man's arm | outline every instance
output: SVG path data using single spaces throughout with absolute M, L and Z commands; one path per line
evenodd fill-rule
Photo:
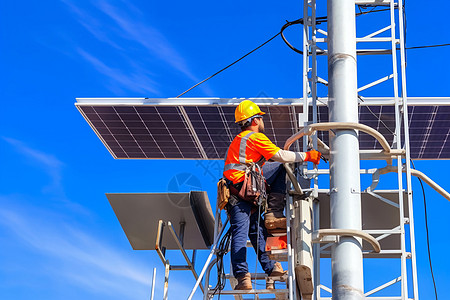
M 321 155 L 321 153 L 315 150 L 313 150 L 306 152 L 294 152 L 286 150 L 281 149 L 274 144 L 262 133 L 258 133 L 251 136 L 249 140 L 256 151 L 263 155 L 267 160 L 271 160 L 284 163 L 310 161 L 315 164 L 319 164 Z
M 315 164 L 319 164 L 320 160 L 321 153 L 315 150 L 313 150 L 306 152 L 295 152 L 281 149 L 271 157 L 271 160 L 283 163 L 302 162 L 306 161 L 310 161 L 314 163 Z

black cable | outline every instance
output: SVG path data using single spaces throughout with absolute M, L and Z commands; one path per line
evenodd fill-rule
M 432 265 L 431 255 L 429 237 L 428 222 L 427 209 L 425 192 L 423 184 L 421 179 L 419 178 L 418 178 L 422 189 L 424 202 L 424 209 L 425 221 L 426 235 L 428 254 L 430 270 L 432 278 L 436 300 L 438 300 L 438 297 L 436 284 Z M 411 160 L 412 165 L 414 169 L 416 169 L 413 160 Z
M 299 19 L 294 21 L 286 21 L 287 23 L 283 25 L 280 31 L 269 39 L 260 45 L 244 55 L 230 64 L 223 68 L 218 71 L 212 75 L 196 84 L 174 98 L 178 98 L 187 93 L 196 87 L 207 81 L 235 64 L 254 52 L 262 47 L 274 39 L 280 34 L 286 45 L 294 51 L 300 54 L 303 54 L 303 51 L 299 50 L 292 45 L 285 37 L 283 32 L 288 26 L 299 24 L 303 24 L 303 19 Z M 414 49 L 418 49 L 435 47 L 450 46 L 450 42 L 449 44 L 430 45 L 410 47 L 406 47 L 405 50 Z M 383 9 L 375 10 L 373 9 L 367 12 L 364 12 L 360 10 L 360 12 L 355 14 L 357 16 L 373 13 L 386 11 L 391 9 Z M 316 24 L 320 24 L 327 21 L 327 17 L 316 17 Z M 405 16 L 404 20 L 405 24 L 404 29 L 405 31 L 405 40 L 406 38 L 406 13 Z M 398 47 L 397 50 L 401 50 Z
M 231 227 L 230 227 L 226 234 L 223 236 L 218 246 L 216 254 L 217 258 L 217 264 L 216 262 L 217 272 L 217 278 L 218 276 L 216 287 L 215 285 L 214 291 L 212 295 L 215 295 L 218 291 L 219 293 L 219 299 L 220 297 L 220 291 L 224 289 L 225 285 L 225 275 L 223 261 L 223 257 L 228 251 L 230 245 L 231 239 Z
M 265 45 L 271 41 L 279 35 L 280 35 L 281 32 L 279 32 L 273 36 L 269 39 L 260 45 L 244 55 L 232 63 L 223 68 L 209 77 L 196 84 L 187 90 L 180 94 L 176 97 L 174 98 L 178 98 L 201 84 L 214 77 L 223 71 L 227 69 L 246 57 L 257 50 Z
M 404 48 L 407 50 L 412 49 L 417 49 L 430 48 L 437 47 L 450 46 L 450 43 L 447 43 L 443 44 L 428 45 L 420 46 L 408 47 Z
M 371 110 L 369 106 L 366 106 L 370 113 L 385 127 L 389 132 L 395 136 L 396 134 L 385 124 L 383 120 L 382 121 L 380 117 L 379 117 Z M 364 101 L 360 95 L 358 95 L 358 97 L 363 103 Z M 358 105 L 360 105 L 359 103 Z
M 286 45 L 294 51 L 298 53 L 303 55 L 303 51 L 299 50 L 290 44 L 285 37 L 283 31 L 288 27 L 292 25 L 301 24 L 303 24 L 303 20 L 302 18 L 291 22 L 287 21 L 286 20 L 286 24 L 283 25 L 280 32 L 282 38 Z
M 286 23 L 282 28 L 280 33 L 283 40 L 289 48 L 298 53 L 303 55 L 303 51 L 300 50 L 296 48 L 290 44 L 284 35 L 284 30 L 288 27 L 292 25 L 303 24 L 303 18 L 293 21 L 286 21 Z M 356 17 L 367 14 L 376 12 L 380 12 L 390 10 L 388 9 L 383 9 L 375 10 L 375 6 L 372 10 L 365 12 L 361 11 L 361 9 L 358 5 L 360 12 L 355 14 Z M 316 20 L 316 25 L 322 23 L 327 22 L 327 16 L 323 17 L 317 17 Z
M 406 5 L 406 0 L 404 0 L 403 3 L 403 28 L 404 42 L 405 46 L 407 43 L 407 22 Z
M 249 55 L 262 47 L 274 39 L 279 35 L 281 35 L 285 43 L 293 50 L 298 53 L 303 54 L 303 51 L 301 51 L 292 46 L 283 35 L 283 31 L 288 27 L 292 25 L 299 24 L 303 24 L 303 19 L 299 19 L 294 21 L 289 22 L 289 21 L 285 24 L 279 32 L 263 43 L 249 52 L 244 55 L 235 61 L 218 71 L 212 75 L 196 84 L 174 98 L 178 98 L 187 93 L 196 87 L 214 77 L 243 59 Z M 316 24 L 320 24 L 327 21 L 327 16 L 323 17 L 316 17 Z M 368 12 L 361 12 L 356 14 L 356 16 L 362 15 L 374 12 L 378 12 L 387 10 L 388 9 L 372 10 Z
M 375 10 L 375 6 L 372 10 L 366 12 L 362 12 L 360 9 L 360 13 L 356 13 L 356 17 L 357 16 L 373 13 L 387 11 L 391 10 L 389 9 L 391 8 L 381 9 Z

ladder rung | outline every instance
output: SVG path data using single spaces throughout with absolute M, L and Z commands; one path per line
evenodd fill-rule
M 250 273 L 251 277 L 251 280 L 263 280 L 270 279 L 276 281 L 286 281 L 287 279 L 287 275 L 281 276 L 268 276 L 267 274 L 263 273 Z M 226 274 L 225 277 L 227 279 L 233 278 L 235 277 L 230 274 Z
M 271 290 L 265 289 L 261 289 L 257 290 L 253 289 L 251 290 L 226 290 L 220 291 L 221 296 L 222 295 L 236 295 L 255 294 L 286 294 L 290 291 L 287 289 L 275 289 Z M 207 293 L 211 295 L 214 291 L 212 290 Z M 220 293 L 217 290 L 216 294 Z
M 287 249 L 284 249 L 280 250 L 274 250 L 268 251 L 268 255 L 270 259 L 278 261 L 287 261 L 288 259 L 288 253 Z

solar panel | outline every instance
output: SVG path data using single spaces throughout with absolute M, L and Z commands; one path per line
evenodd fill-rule
M 88 100 L 78 99 L 77 107 L 114 158 L 123 159 L 223 159 L 227 149 L 233 138 L 239 133 L 240 129 L 234 122 L 234 112 L 236 105 L 243 99 L 198 99 L 181 103 L 148 100 L 140 101 L 106 99 Z M 409 115 L 411 159 L 450 159 L 450 102 L 446 105 L 409 105 Z M 298 131 L 299 115 L 304 110 L 300 101 L 272 99 L 258 104 L 266 114 L 264 119 L 266 134 L 277 146 L 282 147 L 287 139 Z M 394 140 L 395 124 L 395 109 L 391 101 L 386 106 L 374 101 L 370 106 L 367 102 L 359 107 L 359 122 L 369 126 L 382 133 L 392 146 Z M 377 141 L 367 134 L 359 134 L 360 150 L 381 149 Z M 328 106 L 318 106 L 318 122 L 328 122 Z M 329 145 L 328 132 L 319 132 L 318 137 Z M 290 150 L 300 150 L 294 145 Z M 309 113 L 312 120 L 310 108 Z
M 450 159 L 450 106 L 424 106 L 408 106 L 409 117 L 410 149 L 412 159 Z M 383 135 L 391 146 L 393 145 L 395 128 L 395 110 L 394 106 L 359 106 L 359 122 L 375 129 Z M 372 137 L 366 134 L 360 134 L 359 138 L 360 150 L 367 150 L 379 148 L 378 142 Z M 318 122 L 328 122 L 328 107 L 322 106 L 318 108 Z M 328 132 L 320 132 L 317 136 L 329 146 Z M 404 142 L 404 136 L 402 136 L 402 146 Z

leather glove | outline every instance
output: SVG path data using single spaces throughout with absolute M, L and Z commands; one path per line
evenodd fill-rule
M 315 150 L 312 150 L 305 153 L 306 154 L 305 161 L 308 161 L 312 162 L 317 165 L 320 162 L 321 154 L 320 152 Z

